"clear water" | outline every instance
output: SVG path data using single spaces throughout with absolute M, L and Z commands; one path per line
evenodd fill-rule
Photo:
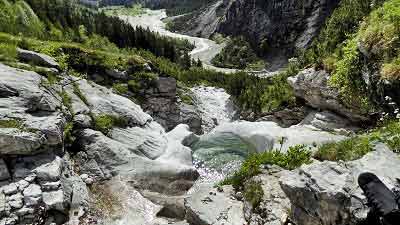
M 220 181 L 230 174 L 235 171 L 248 156 L 250 154 L 256 150 L 251 146 L 246 143 L 239 137 L 231 133 L 211 133 L 201 137 L 200 141 L 192 146 L 194 163 L 200 174 L 202 181 L 211 182 L 216 182 Z

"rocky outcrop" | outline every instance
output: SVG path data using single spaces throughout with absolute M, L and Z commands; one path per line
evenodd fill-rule
M 243 203 L 233 197 L 234 193 L 232 186 L 225 186 L 221 189 L 213 188 L 213 184 L 200 184 L 190 196 L 185 199 L 186 215 L 186 220 L 193 225 L 222 225 L 226 224 L 235 225 L 241 225 L 246 224 L 243 213 Z
M 400 178 L 400 158 L 385 146 L 380 144 L 375 147 L 375 151 L 369 153 L 362 158 L 355 161 L 342 163 L 332 162 L 315 162 L 309 165 L 305 165 L 298 169 L 293 171 L 287 171 L 280 179 L 281 186 L 292 203 L 291 212 L 291 217 L 295 223 L 300 225 L 357 224 L 361 219 L 365 219 L 369 209 L 366 205 L 366 199 L 357 183 L 357 178 L 361 172 L 371 172 L 377 174 L 390 189 L 398 185 L 396 178 Z
M 221 33 L 226 35 L 239 36 L 243 35 L 252 42 L 253 46 L 259 46 L 264 40 L 270 48 L 277 48 L 281 51 L 297 49 L 301 49 L 307 47 L 318 33 L 326 18 L 330 14 L 340 1 L 338 0 L 304 0 L 300 1 L 294 0 L 275 0 L 271 1 L 255 0 L 225 0 L 219 1 L 212 6 L 206 8 L 201 12 L 196 12 L 191 16 L 186 16 L 187 23 L 181 22 L 182 18 L 177 18 L 177 24 L 188 24 L 186 25 L 179 25 L 186 34 L 195 35 L 202 35 L 208 37 L 214 33 Z M 211 19 L 204 19 L 210 15 Z M 192 23 L 198 25 L 193 27 Z M 197 20 L 198 22 L 192 22 Z
M 293 77 L 288 78 L 288 82 L 293 88 L 296 96 L 303 99 L 311 106 L 318 109 L 327 110 L 334 112 L 348 118 L 349 119 L 354 122 L 365 121 L 369 120 L 368 116 L 363 113 L 361 107 L 346 104 L 340 99 L 339 92 L 336 88 L 330 87 L 328 82 L 330 78 L 330 74 L 323 70 L 318 71 L 313 68 L 311 68 L 300 72 L 300 73 Z
M 302 121 L 301 121 L 300 125 L 310 126 L 324 131 L 333 132 L 346 135 L 346 134 L 350 134 L 360 130 L 361 129 L 355 126 L 354 126 L 352 122 L 348 119 L 328 111 L 316 112 L 318 111 L 313 111 L 308 114 L 306 118 Z
M 52 68 L 59 68 L 59 64 L 51 57 L 47 55 L 43 54 L 18 48 L 17 50 L 18 56 L 21 60 L 29 62 L 32 62 L 38 65 L 39 65 Z

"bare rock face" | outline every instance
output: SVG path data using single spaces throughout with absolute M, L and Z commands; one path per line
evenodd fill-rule
M 311 106 L 318 109 L 327 110 L 334 112 L 348 118 L 349 119 L 354 122 L 364 121 L 368 121 L 368 116 L 364 114 L 358 106 L 351 106 L 343 103 L 340 99 L 339 92 L 337 89 L 330 87 L 328 83 L 330 76 L 327 72 L 323 70 L 317 71 L 311 68 L 300 72 L 300 73 L 293 77 L 288 78 L 289 84 L 293 87 L 296 96 L 305 100 Z
M 215 188 L 214 189 L 212 184 L 202 184 L 197 187 L 193 194 L 185 199 L 185 205 L 187 212 L 186 219 L 190 224 L 197 225 L 222 225 L 226 224 L 235 225 L 240 225 L 247 224 L 244 218 L 243 209 L 243 202 L 236 200 L 231 196 L 234 194 L 232 186 L 224 186 L 222 191 Z
M 54 89 L 46 86 L 47 79 L 34 72 L 17 69 L 0 64 L 0 119 L 4 125 L 0 131 L 0 155 L 32 155 L 50 148 L 55 149 L 62 149 L 63 135 L 63 131 L 66 120 L 64 116 L 59 110 L 62 105 L 60 97 Z
M 400 177 L 400 160 L 397 155 L 382 144 L 378 144 L 375 151 L 369 153 L 362 158 L 351 162 L 342 163 L 332 162 L 315 162 L 309 165 L 305 165 L 298 169 L 293 171 L 287 171 L 280 179 L 281 186 L 291 202 L 291 217 L 296 224 L 307 225 L 322 225 L 335 224 L 339 225 L 354 224 L 365 218 L 369 209 L 366 205 L 366 199 L 357 183 L 358 176 L 363 172 L 371 172 L 377 174 L 390 189 L 398 185 L 396 179 Z

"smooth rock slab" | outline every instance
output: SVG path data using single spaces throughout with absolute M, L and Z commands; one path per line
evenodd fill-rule
M 309 165 L 305 165 L 298 169 L 293 171 L 287 171 L 280 179 L 281 186 L 292 203 L 292 218 L 296 224 L 309 225 L 329 225 L 333 224 L 340 225 L 355 224 L 360 220 L 364 219 L 369 209 L 365 204 L 366 200 L 362 192 L 357 183 L 357 179 L 360 173 L 365 172 L 371 172 L 377 174 L 389 188 L 393 188 L 397 183 L 396 178 L 400 178 L 400 157 L 383 145 L 377 145 L 375 151 L 369 153 L 359 160 L 344 163 L 328 162 L 315 162 Z
M 243 202 L 236 200 L 231 196 L 233 193 L 233 188 L 230 186 L 223 186 L 223 192 L 218 192 L 213 186 L 213 184 L 202 184 L 195 187 L 196 189 L 189 197 L 185 198 L 185 206 L 187 210 L 186 220 L 193 225 L 239 225 L 248 224 L 244 218 L 243 209 Z
M 57 190 L 59 191 L 45 192 L 43 194 L 43 202 L 45 205 L 47 209 L 53 209 L 61 211 L 65 211 L 65 205 L 64 192 L 61 190 Z

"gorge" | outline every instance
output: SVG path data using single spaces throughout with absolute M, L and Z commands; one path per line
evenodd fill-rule
M 399 29 L 400 1 L 394 0 L 365 2 L 356 0 L 328 1 L 307 0 L 303 1 L 201 1 L 197 3 L 165 1 L 167 9 L 143 9 L 138 15 L 119 14 L 113 17 L 95 8 L 88 9 L 72 1 L 51 2 L 44 0 L 11 1 L 0 0 L 1 17 L 0 22 L 0 225 L 45 224 L 89 225 L 94 224 L 117 225 L 282 225 L 286 224 L 307 225 L 357 225 L 365 220 L 369 208 L 357 182 L 358 174 L 367 171 L 377 174 L 390 189 L 400 190 L 400 135 L 398 85 Z M 265 76 L 239 70 L 215 67 L 210 61 L 226 47 L 224 42 L 207 39 L 218 33 L 246 38 L 259 55 L 258 46 L 267 38 L 270 48 L 266 54 L 279 57 L 272 71 L 261 71 Z M 161 1 L 140 1 L 152 8 L 158 8 Z M 166 29 L 166 23 L 173 23 L 171 27 L 187 24 L 174 32 Z M 342 27 L 337 18 L 360 26 Z M 169 18 L 166 13 L 183 12 L 187 14 Z M 352 36 L 339 36 L 342 31 Z M 380 41 L 371 37 L 382 35 Z M 100 4 L 115 4 L 112 0 Z M 332 55 L 329 47 L 335 45 Z M 299 49 L 307 52 L 296 53 Z

